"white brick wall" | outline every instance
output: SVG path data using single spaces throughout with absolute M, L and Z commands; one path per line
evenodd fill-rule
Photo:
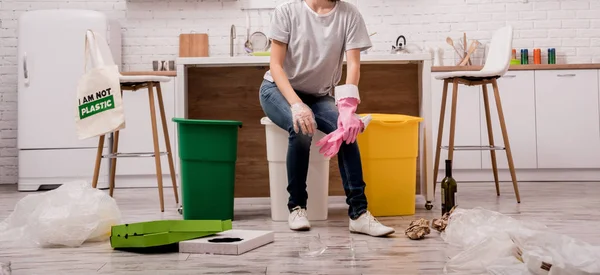
M 403 33 L 410 43 L 423 47 L 444 47 L 446 64 L 453 62 L 453 52 L 444 42 L 448 35 L 456 39 L 465 31 L 469 37 L 486 42 L 493 30 L 508 23 L 516 28 L 514 47 L 555 47 L 557 51 L 557 62 L 579 63 L 590 62 L 600 62 L 600 0 L 351 0 L 361 8 L 370 32 L 379 33 L 372 37 L 374 44 L 373 53 L 380 53 L 389 51 L 397 36 Z M 240 10 L 242 0 L 18 0 L 0 0 L 0 183 L 15 183 L 17 179 L 16 136 L 17 119 L 16 72 L 17 18 L 23 12 L 28 10 L 58 8 L 75 8 L 99 10 L 120 21 L 123 27 L 123 59 L 125 70 L 151 70 L 151 61 L 161 59 L 175 59 L 178 49 L 178 34 L 189 32 L 207 32 L 210 36 L 210 55 L 229 55 L 229 32 L 231 24 L 237 25 L 236 54 L 242 53 L 242 45 L 245 40 L 245 13 Z M 268 25 L 269 12 L 251 11 L 252 25 Z

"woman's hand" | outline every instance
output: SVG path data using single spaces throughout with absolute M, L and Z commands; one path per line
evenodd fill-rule
M 297 134 L 301 130 L 303 134 L 311 136 L 315 133 L 317 126 L 315 119 L 314 114 L 310 108 L 306 104 L 299 102 L 300 103 L 295 103 L 291 105 L 291 109 L 294 128 L 294 130 Z

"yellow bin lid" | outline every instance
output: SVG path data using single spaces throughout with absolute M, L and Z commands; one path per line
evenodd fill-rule
M 361 117 L 368 115 L 370 115 L 372 119 L 370 123 L 373 123 L 381 125 L 392 126 L 397 126 L 413 122 L 420 122 L 424 120 L 423 118 L 399 114 L 360 114 Z

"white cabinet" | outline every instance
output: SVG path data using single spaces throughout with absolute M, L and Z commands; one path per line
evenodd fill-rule
M 480 105 L 481 89 L 477 86 L 471 86 L 459 85 L 456 118 L 455 141 L 455 146 L 481 146 L 481 110 Z M 435 147 L 437 139 L 443 89 L 443 81 L 435 79 L 435 72 L 432 75 L 432 112 L 433 117 L 432 121 L 433 143 Z M 482 151 L 455 151 L 453 159 L 453 168 L 458 169 L 482 169 Z M 445 119 L 444 124 L 442 146 L 448 146 L 450 126 L 450 118 L 452 102 L 452 83 L 449 84 L 446 106 Z M 442 150 L 440 156 L 440 170 L 444 170 L 445 166 L 444 163 L 447 156 L 447 150 Z
M 145 88 L 136 92 L 124 91 L 124 103 L 126 122 L 126 128 L 120 132 L 119 147 L 119 152 L 126 153 L 151 152 L 154 150 L 148 93 Z M 134 185 L 135 187 L 157 187 L 156 178 L 155 161 L 153 157 L 145 157 L 143 158 L 119 158 L 117 162 L 117 187 L 124 187 L 119 182 L 132 176 L 143 176 L 144 180 L 138 181 Z M 174 77 L 170 82 L 166 82 L 161 83 L 163 99 L 171 146 L 173 152 L 174 162 L 177 157 L 175 150 L 175 125 L 172 119 L 175 114 L 175 88 L 176 82 Z M 154 90 L 158 136 L 159 136 L 159 144 L 161 151 L 166 151 L 163 130 L 160 116 L 158 100 L 156 98 L 156 90 Z M 167 157 L 162 155 L 161 160 L 162 172 L 166 181 L 164 181 L 164 186 L 170 186 L 169 166 Z M 131 184 L 125 184 L 129 187 Z
M 535 84 L 534 71 L 509 71 L 506 75 L 498 80 L 498 86 L 510 144 L 511 146 L 515 168 L 520 169 L 533 169 L 537 168 L 536 132 Z M 490 109 L 494 141 L 495 145 L 504 146 L 504 142 L 499 121 L 493 89 L 492 85 L 487 85 L 488 97 L 490 101 Z M 486 117 L 485 113 L 483 96 L 481 96 L 481 140 L 484 145 L 489 145 Z M 496 151 L 497 161 L 499 169 L 508 169 L 508 165 L 505 151 Z M 483 151 L 482 156 L 482 167 L 485 169 L 492 169 L 490 151 Z
M 599 83 L 597 70 L 541 70 L 535 71 L 536 87 L 536 109 L 538 168 L 600 168 L 600 126 L 599 103 Z

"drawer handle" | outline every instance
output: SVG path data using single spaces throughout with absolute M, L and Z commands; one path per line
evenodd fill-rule
M 26 51 L 23 55 L 23 72 L 24 84 L 27 85 L 29 84 L 29 73 L 27 63 L 27 54 Z
M 516 75 L 504 75 L 506 76 L 502 76 L 505 78 L 516 78 Z
M 556 76 L 561 77 L 573 77 L 577 75 L 575 74 L 559 74 Z

